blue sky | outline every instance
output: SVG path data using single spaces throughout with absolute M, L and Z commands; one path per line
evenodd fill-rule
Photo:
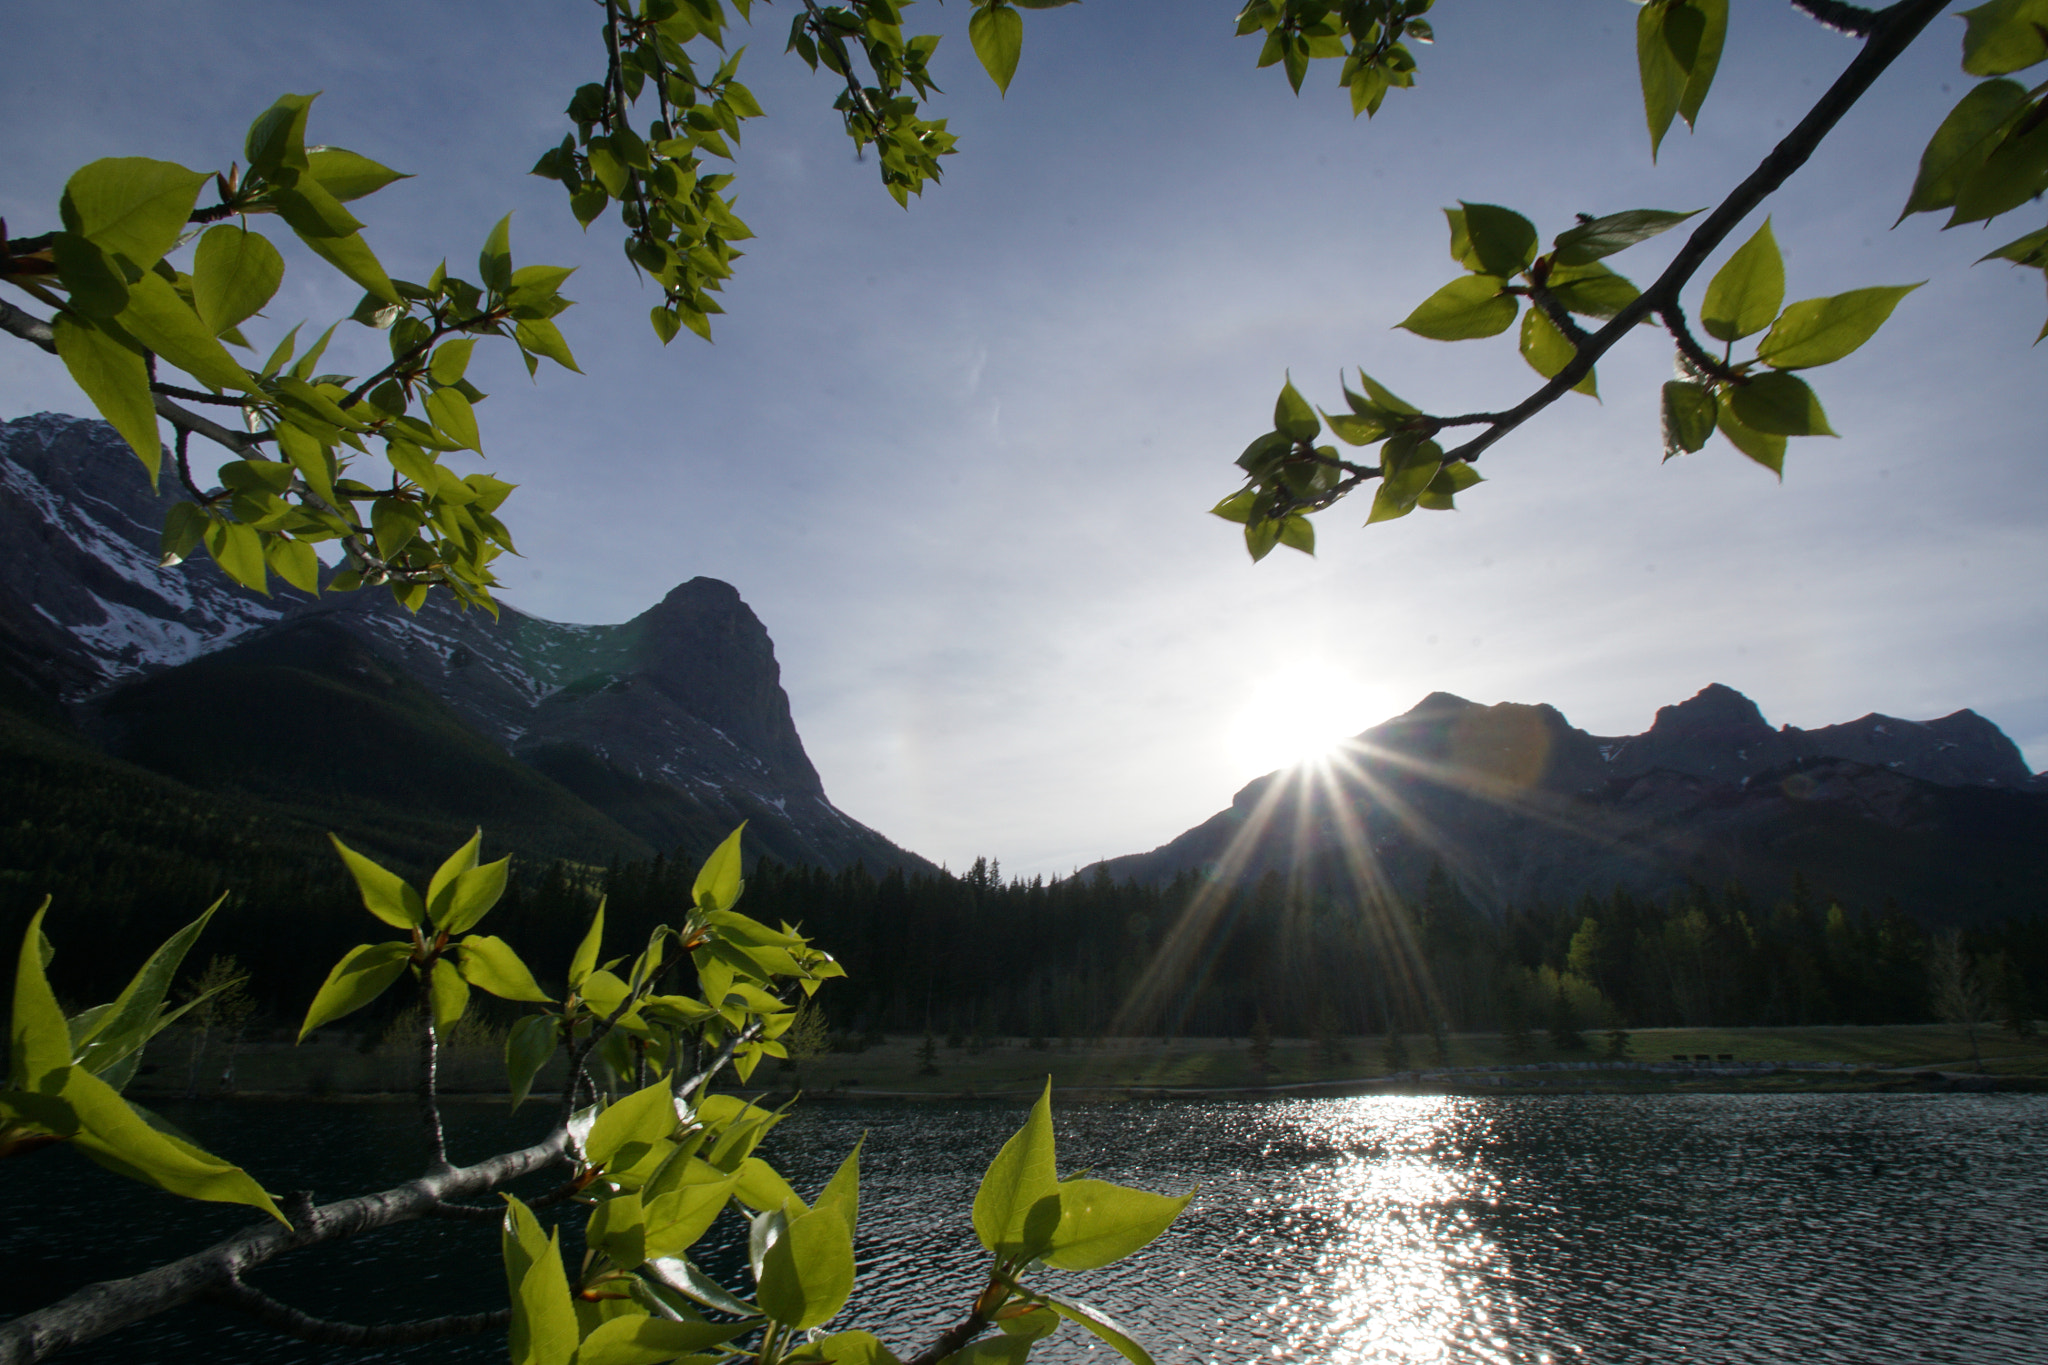
M 1321 516 L 1319 554 L 1248 563 L 1232 528 L 1208 516 L 1288 371 L 1325 406 L 1352 365 L 1436 412 L 1507 406 L 1535 385 L 1508 337 L 1447 347 L 1390 328 L 1453 273 L 1440 208 L 1462 199 L 1514 206 L 1551 236 L 1580 212 L 1710 206 L 1748 171 L 1852 56 L 1852 44 L 1775 4 L 1741 5 L 1698 134 L 1673 133 L 1653 166 L 1635 87 L 1632 6 L 1624 0 L 1444 0 L 1416 87 L 1355 123 L 1326 62 L 1297 98 L 1233 31 L 1231 4 L 1106 0 L 1029 16 L 1022 69 L 1001 100 L 966 46 L 967 5 L 917 5 L 910 24 L 946 34 L 935 63 L 960 151 L 925 198 L 899 210 L 837 130 L 832 80 L 779 53 L 791 6 L 760 7 L 742 74 L 767 108 L 739 151 L 739 209 L 755 229 L 712 345 L 656 342 L 612 222 L 579 233 L 555 189 L 523 172 L 564 130 L 568 94 L 600 73 L 597 7 L 577 0 L 487 5 L 103 2 L 87 30 L 50 6 L 10 17 L 0 208 L 15 235 L 50 225 L 68 171 L 99 155 L 149 155 L 214 169 L 238 153 L 246 123 L 281 91 L 322 90 L 311 134 L 418 174 L 356 207 L 394 275 L 469 264 L 493 221 L 513 211 L 515 258 L 581 266 L 563 323 L 586 377 L 491 358 L 474 365 L 492 468 L 523 486 L 506 510 L 525 557 L 504 568 L 507 601 L 557 621 L 623 621 L 698 573 L 733 582 L 772 631 L 801 735 L 837 804 L 910 848 L 957 866 L 984 852 L 1026 875 L 1153 847 L 1218 809 L 1300 728 L 1356 733 L 1441 688 L 1481 701 L 1549 701 L 1593 733 L 1640 732 L 1658 708 L 1717 680 L 1746 691 L 1774 724 L 1823 725 L 1875 710 L 1921 720 L 1973 706 L 2048 766 L 2048 552 L 2039 275 L 1971 261 L 2041 222 L 2037 205 L 1979 232 L 1921 217 L 1891 230 L 1925 139 L 1965 86 L 1952 16 L 1895 67 L 1770 207 L 1792 298 L 1926 279 L 1869 346 L 1813 378 L 1842 439 L 1795 441 L 1782 486 L 1722 443 L 1660 468 L 1655 399 L 1671 350 L 1648 330 L 1601 365 L 1602 404 L 1572 396 L 1488 454 L 1461 511 L 1361 529 L 1363 501 Z M 0 346 L 0 416 L 85 405 L 40 352 Z M 297 258 L 258 338 L 347 313 L 357 292 Z M 1645 283 L 1677 243 L 1676 233 L 1610 262 Z M 367 359 L 381 340 L 347 327 L 330 355 Z

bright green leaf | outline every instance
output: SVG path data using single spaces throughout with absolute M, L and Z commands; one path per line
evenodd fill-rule
M 1312 442 L 1320 432 L 1321 426 L 1315 410 L 1295 388 L 1289 379 L 1284 385 L 1275 405 L 1274 416 L 1275 429 L 1291 441 L 1299 443 Z
M 1520 335 L 1520 353 L 1529 364 L 1547 379 L 1555 376 L 1576 358 L 1577 349 L 1540 309 L 1531 306 L 1524 315 Z M 1574 387 L 1574 391 L 1597 397 L 1597 386 L 1594 371 L 1589 371 Z
M 676 1322 L 644 1315 L 619 1316 L 602 1323 L 585 1338 L 576 1357 L 576 1365 L 655 1365 L 718 1344 L 755 1329 L 755 1323 Z
M 202 538 L 209 553 L 221 569 L 238 582 L 255 591 L 267 595 L 267 563 L 263 548 L 261 533 L 253 526 L 242 522 L 216 520 L 209 523 Z
M 539 987 L 522 961 L 504 940 L 492 936 L 472 934 L 460 940 L 456 947 L 458 965 L 463 978 L 471 984 L 503 999 L 541 1003 L 547 1003 L 551 1000 Z M 502 880 L 503 860 L 463 875 L 469 877 L 495 869 Z
M 1034 1205 L 1057 1192 L 1054 1139 L 1050 1109 L 1050 1080 L 1023 1126 L 1008 1139 L 986 1171 L 973 1204 L 972 1222 L 982 1246 L 990 1251 L 1019 1245 L 1024 1237 L 1026 1219 Z
M 1903 297 L 1920 286 L 1916 285 L 1863 288 L 1828 297 L 1799 301 L 1787 307 L 1758 346 L 1757 357 L 1776 369 L 1809 368 L 1837 361 L 1856 350 L 1876 332 Z
M 1730 343 L 1766 329 L 1777 316 L 1784 297 L 1784 275 L 1782 259 L 1767 218 L 1754 235 L 1725 262 L 1710 282 L 1701 309 L 1701 325 L 1714 338 Z
M 1058 1226 L 1042 1259 L 1050 1266 L 1067 1270 L 1095 1269 L 1113 1263 L 1149 1244 L 1170 1226 L 1193 1197 L 1193 1191 L 1176 1199 L 1089 1178 L 1062 1182 L 1058 1188 L 1060 1213 Z
M 425 405 L 435 428 L 457 445 L 481 453 L 479 428 L 470 401 L 457 388 L 445 387 L 434 390 L 427 395 Z
M 469 985 L 453 964 L 444 957 L 433 962 L 430 978 L 430 993 L 436 1030 L 444 1034 L 461 1019 L 466 1010 L 469 997 Z
M 291 1226 L 268 1194 L 245 1171 L 151 1125 L 113 1089 L 81 1066 L 66 1071 L 60 1097 L 78 1117 L 80 1128 L 70 1141 L 94 1161 L 118 1173 L 187 1198 L 250 1205 Z
M 41 1089 L 45 1077 L 72 1064 L 72 1045 L 68 1025 L 44 974 L 49 951 L 42 924 L 50 903 L 47 896 L 29 922 L 18 958 L 9 1038 L 12 1087 L 24 1091 Z
M 662 1078 L 606 1107 L 598 1116 L 584 1142 L 584 1157 L 595 1166 L 631 1166 L 656 1144 L 669 1138 L 679 1125 L 675 1105 L 667 1077 Z
M 854 1243 L 845 1218 L 837 1211 L 820 1209 L 788 1218 L 780 1234 L 766 1246 L 761 1257 L 757 1299 L 763 1311 L 774 1320 L 800 1330 L 818 1326 L 838 1313 L 850 1295 L 855 1277 Z
M 337 147 L 317 146 L 306 149 L 307 170 L 335 200 L 346 202 L 365 197 L 398 180 L 411 178 L 408 174 L 400 173 L 356 153 Z
M 1023 29 L 1022 16 L 1006 4 L 996 3 L 976 10 L 969 24 L 970 41 L 978 58 L 1001 92 L 1005 93 L 1020 60 Z
M 512 1317 L 508 1338 L 511 1365 L 571 1365 L 580 1339 L 574 1308 L 560 1256 L 558 1237 L 544 1234 L 532 1213 L 518 1198 L 509 1195 L 501 1242 L 511 1300 Z
M 2048 0 L 1993 0 L 1986 4 L 1962 12 L 1966 23 L 1962 68 L 1970 74 L 1980 76 L 2002 75 L 2048 60 Z
M 446 888 L 443 897 L 429 905 L 430 915 L 438 928 L 449 935 L 463 933 L 475 925 L 501 898 L 506 885 L 509 868 L 509 857 L 462 871 Z
M 122 257 L 136 271 L 147 271 L 179 240 L 201 189 L 211 176 L 174 163 L 143 158 L 106 158 L 93 161 L 72 174 L 66 184 L 59 209 L 66 229 L 90 240 L 108 255 Z
M 146 363 L 138 346 L 116 324 L 89 322 L 62 312 L 52 322 L 55 346 L 70 376 L 104 418 L 125 439 L 147 469 L 154 488 L 162 455 Z
M 1536 256 L 1539 239 L 1534 225 L 1520 214 L 1497 205 L 1461 202 L 1462 217 L 1471 258 L 1478 272 L 1505 279 L 1518 275 L 1532 264 Z
M 255 382 L 231 356 L 217 338 L 217 331 L 207 325 L 179 295 L 172 285 L 154 272 L 147 272 L 129 286 L 129 303 L 118 319 L 123 329 L 161 358 L 214 389 L 255 390 Z
M 231 224 L 219 224 L 208 229 L 196 247 L 192 276 L 194 303 L 199 317 L 211 332 L 218 336 L 257 313 L 274 295 L 284 274 L 283 258 L 267 237 Z
M 1515 297 L 1501 293 L 1506 281 L 1492 275 L 1474 274 L 1452 281 L 1427 299 L 1397 326 L 1429 339 L 1449 342 L 1497 335 L 1513 324 L 1518 310 Z
M 1787 439 L 1785 436 L 1760 432 L 1743 424 L 1736 416 L 1731 402 L 1723 401 L 1719 406 L 1716 419 L 1717 427 L 1726 438 L 1748 457 L 1770 470 L 1781 478 Z
M 386 942 L 352 948 L 334 967 L 316 994 L 298 1034 L 299 1042 L 317 1028 L 355 1011 L 378 997 L 404 971 L 413 947 L 407 942 Z
M 743 821 L 713 852 L 701 868 L 692 888 L 692 902 L 698 909 L 706 911 L 728 910 L 739 898 L 743 888 L 741 839 L 746 825 Z
M 559 1029 L 554 1015 L 541 1014 L 523 1017 L 508 1031 L 506 1042 L 506 1070 L 514 1110 L 526 1098 L 538 1073 L 554 1055 L 559 1043 Z
M 418 893 L 400 877 L 342 843 L 337 836 L 330 834 L 330 840 L 354 879 L 365 908 L 376 918 L 396 928 L 409 929 L 426 922 L 425 905 Z

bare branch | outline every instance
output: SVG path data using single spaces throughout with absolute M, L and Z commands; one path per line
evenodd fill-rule
M 310 1342 L 362 1347 L 401 1345 L 504 1329 L 511 1322 L 511 1309 L 390 1324 L 361 1324 L 320 1319 L 285 1304 L 245 1284 L 236 1274 L 206 1292 L 209 1298 L 246 1313 L 279 1333 Z
M 0 329 L 38 346 L 51 354 L 56 354 L 54 332 L 50 323 L 25 312 L 5 300 L 0 298 Z
M 429 1145 L 431 1171 L 449 1169 L 444 1128 L 438 1104 L 438 1041 L 432 985 L 433 965 L 429 965 L 420 975 L 420 997 L 421 1023 L 420 1052 L 421 1070 L 417 1089 L 423 1125 Z
M 487 1192 L 559 1160 L 567 1148 L 567 1129 L 557 1127 L 543 1142 L 469 1166 L 434 1172 L 395 1188 L 297 1211 L 297 1224 L 291 1228 L 265 1223 L 228 1238 L 207 1249 L 135 1276 L 91 1285 L 54 1304 L 0 1324 L 0 1365 L 27 1365 L 205 1295 L 278 1256 L 424 1216 L 446 1199 Z
M 1845 3 L 1840 0 L 1791 0 L 1792 6 L 1812 16 L 1824 26 L 1849 35 L 1860 37 L 1868 37 L 1881 17 L 1878 13 L 1863 6 Z

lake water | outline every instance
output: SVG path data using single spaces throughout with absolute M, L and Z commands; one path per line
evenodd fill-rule
M 1399 1098 L 1243 1103 L 1144 1103 L 1056 1108 L 1062 1167 L 1171 1193 L 1201 1187 L 1190 1212 L 1155 1245 L 1117 1268 L 1046 1279 L 1112 1313 L 1166 1362 L 2048 1362 L 2048 1097 L 2028 1095 Z M 907 1356 L 965 1309 L 983 1264 L 966 1216 L 982 1167 L 1023 1115 L 1017 1106 L 801 1106 L 770 1143 L 799 1192 L 812 1193 L 865 1130 L 858 1308 L 835 1326 L 867 1326 Z M 0 1313 L 15 1313 L 93 1278 L 145 1268 L 239 1225 L 239 1214 L 155 1196 L 59 1152 L 0 1163 Z M 473 1311 L 503 1303 L 490 1227 L 437 1221 L 280 1262 L 251 1280 L 309 1311 L 366 1320 Z M 310 1185 L 323 1200 L 406 1177 L 418 1139 L 410 1110 L 381 1106 L 212 1104 L 172 1109 L 173 1119 L 280 1190 Z M 359 1360 L 503 1360 L 502 1343 L 474 1339 L 374 1354 L 308 1347 L 263 1334 L 220 1310 L 193 1307 L 64 1359 L 166 1365 Z M 456 1106 L 451 1127 L 458 1161 L 533 1139 L 545 1115 Z M 1050 1362 L 1118 1359 L 1070 1326 L 1032 1355 Z

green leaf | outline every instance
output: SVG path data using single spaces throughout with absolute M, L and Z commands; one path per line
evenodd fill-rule
M 1701 309 L 1701 324 L 1710 336 L 1725 342 L 1734 342 L 1769 327 L 1781 309 L 1784 292 L 1783 262 L 1767 218 L 1754 235 L 1731 255 L 1710 281 Z
M 832 1179 L 820 1194 L 814 1206 L 815 1210 L 836 1212 L 846 1223 L 849 1238 L 853 1237 L 857 1229 L 860 1185 L 859 1164 L 860 1151 L 864 1141 L 864 1134 L 836 1171 Z
M 451 935 L 467 932 L 501 899 L 506 884 L 509 867 L 509 857 L 460 872 L 444 889 L 442 896 L 428 902 L 430 917 L 439 929 Z
M 266 237 L 231 224 L 220 224 L 208 229 L 196 247 L 192 276 L 194 303 L 199 317 L 213 334 L 220 335 L 258 312 L 273 297 L 284 275 L 283 257 Z
M 851 1331 L 828 1336 L 814 1343 L 811 1349 L 818 1351 L 818 1358 L 829 1365 L 903 1365 L 902 1361 L 896 1356 L 877 1338 L 865 1331 Z
M 1962 12 L 1966 23 L 1962 68 L 1971 75 L 1984 76 L 2004 75 L 2048 59 L 2048 0 L 1993 0 L 1989 3 Z
M 222 897 L 158 948 L 129 981 L 115 1001 L 104 1008 L 92 1030 L 74 1041 L 77 1062 L 96 1074 L 106 1074 L 107 1070 L 137 1051 L 168 1021 L 161 1018 L 162 1005 L 184 958 L 226 896 Z
M 302 540 L 276 535 L 268 538 L 263 546 L 266 566 L 293 586 L 310 595 L 318 595 L 320 566 L 317 555 L 310 544 Z
M 766 1246 L 761 1257 L 757 1302 L 770 1318 L 802 1331 L 819 1325 L 836 1315 L 850 1296 L 855 1277 L 854 1243 L 846 1220 L 837 1210 L 817 1209 L 788 1218 L 779 1236 Z
M 1915 182 L 1899 218 L 1954 205 L 1961 186 L 1987 160 L 2014 116 L 2027 105 L 2027 90 L 2019 83 L 2008 80 L 1983 81 L 1967 92 L 1944 119 L 1922 153 Z
M 2017 119 L 2012 130 L 1990 153 L 1983 163 L 1964 179 L 1958 191 L 1953 214 L 1946 226 L 1987 220 L 2015 208 L 2048 191 L 2048 101 L 2042 101 Z
M 605 1108 L 598 1116 L 584 1142 L 585 1160 L 599 1167 L 632 1166 L 654 1146 L 672 1136 L 679 1125 L 675 1102 L 666 1076 L 646 1087 L 626 1096 Z
M 1080 1301 L 1047 1294 L 1033 1294 L 1061 1317 L 1078 1324 L 1109 1345 L 1134 1365 L 1154 1365 L 1152 1358 L 1117 1322 L 1102 1311 Z
M 986 1171 L 973 1204 L 972 1223 L 983 1247 L 993 1252 L 1006 1248 L 1013 1252 L 1023 1243 L 1027 1218 L 1039 1201 L 1056 1195 L 1055 1144 L 1050 1112 L 1050 1079 L 1023 1126 L 1005 1143 Z
M 1888 318 L 1899 301 L 1920 285 L 1863 288 L 1828 297 L 1801 301 L 1787 307 L 1758 346 L 1757 357 L 1774 368 L 1783 370 L 1809 368 L 1838 361 L 1864 344 Z
M 507 1034 L 506 1049 L 506 1070 L 514 1110 L 527 1097 L 536 1076 L 556 1052 L 559 1041 L 559 1031 L 555 1015 L 542 1014 L 523 1017 L 514 1024 Z
M 187 1141 L 154 1128 L 103 1081 L 80 1066 L 65 1071 L 60 1097 L 75 1113 L 81 1126 L 70 1142 L 97 1163 L 121 1174 L 187 1198 L 252 1206 L 291 1226 L 267 1193 L 245 1171 L 206 1152 Z
M 240 522 L 215 520 L 210 522 L 203 535 L 203 542 L 218 566 L 232 578 L 253 590 L 267 595 L 267 562 L 264 554 L 261 534 L 254 526 Z
M 199 546 L 208 520 L 203 510 L 196 503 L 180 502 L 173 505 L 167 514 L 160 539 L 160 545 L 164 565 L 169 566 L 183 561 Z
M 444 1033 L 460 1020 L 466 1010 L 469 997 L 469 986 L 455 966 L 444 957 L 433 962 L 430 979 L 430 993 L 436 1030 Z
M 1583 266 L 1632 246 L 1670 229 L 1704 210 L 1681 212 L 1638 209 L 1595 218 L 1558 235 L 1554 240 L 1552 258 L 1557 265 Z
M 1382 452 L 1383 475 L 1368 519 L 1367 525 L 1404 516 L 1413 510 L 1441 468 L 1443 452 L 1436 442 L 1421 439 L 1410 432 L 1390 438 Z
M 425 405 L 434 427 L 457 445 L 481 453 L 479 428 L 470 401 L 455 387 L 436 388 L 426 396 Z
M 548 359 L 573 372 L 582 373 L 569 347 L 553 320 L 535 318 L 516 321 L 514 334 L 517 344 L 526 351 Z M 667 309 L 657 308 L 655 313 L 670 317 Z M 674 335 L 674 325 L 670 326 L 665 342 Z M 657 322 L 656 331 L 661 332 L 661 326 Z
M 472 934 L 462 939 L 456 946 L 458 964 L 462 977 L 471 984 L 503 999 L 550 1004 L 550 997 L 540 989 L 523 962 L 504 940 L 492 936 Z M 502 887 L 504 860 L 462 875 L 469 877 L 495 869 Z
M 1540 309 L 1531 306 L 1524 315 L 1520 337 L 1520 352 L 1528 363 L 1547 379 L 1555 376 L 1576 358 L 1577 349 Z M 1574 387 L 1574 391 L 1597 397 L 1596 375 L 1590 370 Z
M 267 179 L 278 179 L 282 170 L 308 170 L 310 163 L 304 144 L 304 132 L 311 103 L 318 95 L 284 94 L 251 124 L 245 140 L 245 158 L 252 174 Z
M 411 955 L 412 945 L 401 940 L 353 948 L 336 964 L 314 997 L 298 1035 L 298 1041 L 319 1027 L 355 1011 L 378 997 L 403 972 Z
M 509 245 L 509 231 L 510 215 L 508 214 L 495 225 L 480 252 L 479 261 L 480 278 L 488 290 L 500 295 L 507 293 L 512 286 L 512 263 Z
M 1417 506 L 1425 510 L 1444 511 L 1455 510 L 1455 495 L 1485 480 L 1465 460 L 1457 460 L 1442 464 L 1422 494 L 1418 495 Z
M 179 295 L 173 285 L 153 272 L 147 272 L 129 286 L 129 303 L 118 319 L 123 329 L 159 357 L 215 389 L 255 390 L 255 382 L 228 353 L 217 337 L 217 331 L 207 325 Z
M 125 439 L 146 468 L 155 488 L 162 454 L 146 364 L 139 348 L 115 323 L 92 323 L 62 312 L 52 320 L 55 346 L 70 376 L 104 418 Z
M 1499 334 L 1513 324 L 1518 311 L 1515 297 L 1501 293 L 1506 281 L 1492 275 L 1474 274 L 1452 281 L 1420 304 L 1399 326 L 1428 339 L 1451 341 L 1481 338 Z
M 1539 238 L 1534 225 L 1520 214 L 1497 205 L 1461 202 L 1463 222 L 1470 255 L 1469 263 L 1480 273 L 1505 279 L 1518 275 L 1527 269 L 1535 260 Z
M 1750 430 L 1771 435 L 1790 436 L 1834 435 L 1817 399 L 1804 381 L 1787 372 L 1766 372 L 1730 389 L 1728 399 L 1738 421 Z
M 560 1255 L 559 1234 L 545 1235 L 530 1210 L 517 1197 L 506 1195 L 507 1209 L 501 1240 L 512 1310 L 508 1341 L 511 1365 L 571 1365 L 580 1339 L 575 1313 Z
M 1347 400 L 1356 412 L 1363 416 L 1371 416 L 1383 411 L 1399 415 L 1420 415 L 1420 409 L 1399 398 L 1360 369 L 1359 374 L 1361 385 L 1366 389 L 1370 404 L 1365 402 L 1347 388 L 1346 393 Z
M 1724 47 L 1729 14 L 1728 0 L 1688 0 L 1688 8 L 1701 16 L 1700 30 L 1696 38 L 1689 31 L 1681 35 L 1678 25 L 1667 25 L 1666 36 L 1687 76 L 1680 98 L 1678 112 L 1690 128 L 1695 125 L 1698 113 L 1714 79 Z
M 1211 509 L 1211 514 L 1233 523 L 1244 524 L 1249 520 L 1258 495 L 1255 490 L 1247 488 L 1224 499 Z
M 346 202 L 365 197 L 398 180 L 412 178 L 351 151 L 336 147 L 316 146 L 306 150 L 307 171 L 334 200 Z
M 59 207 L 65 229 L 90 240 L 110 257 L 122 258 L 133 271 L 147 271 L 179 240 L 201 189 L 211 176 L 174 163 L 140 158 L 104 158 L 80 168 L 67 181 Z
M 1021 15 L 1005 4 L 996 3 L 977 10 L 970 21 L 969 30 L 970 41 L 978 58 L 1001 92 L 1005 93 L 1020 60 L 1023 29 Z
M 713 852 L 701 867 L 692 889 L 692 902 L 699 909 L 707 912 L 729 910 L 738 900 L 743 889 L 741 838 L 746 825 L 743 821 Z
M 1665 32 L 1670 8 L 1662 0 L 1651 0 L 1638 10 L 1636 37 L 1640 82 L 1654 161 L 1671 122 L 1677 113 L 1685 86 L 1685 73 L 1672 54 Z
M 1275 405 L 1274 416 L 1274 428 L 1291 441 L 1299 443 L 1312 442 L 1320 432 L 1321 426 L 1315 410 L 1293 386 L 1290 379 L 1284 385 Z
M 944 1358 L 939 1365 L 1024 1365 L 1033 1343 L 1025 1338 L 1001 1335 L 975 1341 Z
M 643 1315 L 618 1316 L 600 1324 L 583 1342 L 576 1358 L 576 1365 L 657 1365 L 729 1340 L 755 1329 L 756 1323 L 675 1322 Z
M 424 903 L 418 893 L 402 879 L 365 856 L 355 852 L 330 833 L 330 840 L 355 881 L 365 908 L 378 919 L 396 928 L 408 929 L 425 924 L 427 916 Z
M 603 897 L 584 936 L 572 957 L 567 976 L 570 988 L 579 992 L 595 968 L 602 941 L 605 909 L 605 902 Z
M 471 838 L 446 858 L 430 879 L 425 897 L 429 917 L 439 926 L 445 928 L 442 920 L 447 898 L 457 878 L 463 873 L 477 866 L 481 840 L 480 827 L 472 834 Z
M 59 283 L 67 290 L 72 311 L 94 318 L 113 318 L 126 308 L 128 300 L 127 272 L 90 240 L 73 233 L 61 232 L 54 235 L 52 250 Z
M 312 236 L 300 233 L 303 244 L 360 287 L 389 304 L 403 306 L 404 302 L 379 261 L 359 233 L 342 236 Z
M 1737 449 L 1781 478 L 1787 438 L 1783 436 L 1759 432 L 1743 424 L 1735 415 L 1732 403 L 1724 401 L 1719 406 L 1716 419 L 1718 429 Z
M 739 1174 L 723 1175 L 706 1163 L 692 1159 L 690 1164 L 718 1178 L 686 1181 L 674 1188 L 661 1190 L 648 1198 L 647 1256 L 651 1260 L 669 1260 L 701 1239 L 715 1221 L 737 1189 Z M 728 1305 L 699 1297 L 710 1306 L 732 1311 Z
M 782 1208 L 786 1202 L 793 1201 L 798 1212 L 806 1208 L 783 1177 L 766 1162 L 756 1157 L 747 1157 L 735 1173 L 736 1181 L 731 1192 L 741 1203 L 757 1212 Z
M 1311 556 L 1315 554 L 1315 536 L 1313 524 L 1305 516 L 1298 514 L 1288 514 L 1278 522 L 1278 540 L 1280 544 Z
M 1696 452 L 1703 448 L 1715 428 L 1719 405 L 1712 391 L 1704 384 L 1671 380 L 1663 385 L 1661 408 L 1666 460 L 1680 452 Z
M 1042 1258 L 1047 1265 L 1066 1270 L 1086 1270 L 1100 1268 L 1128 1256 L 1153 1241 L 1171 1225 L 1192 1198 L 1194 1191 L 1175 1199 L 1094 1179 L 1063 1181 L 1058 1187 L 1059 1223 Z
M 41 925 L 50 903 L 47 896 L 30 920 L 18 958 L 9 1039 L 11 1088 L 26 1091 L 41 1090 L 46 1077 L 72 1064 L 72 1044 L 68 1025 L 44 974 L 50 951 Z
M 441 343 L 434 351 L 428 366 L 428 373 L 437 385 L 452 386 L 462 380 L 476 343 L 475 337 L 458 337 Z
M 1551 294 L 1569 313 L 1600 318 L 1612 317 L 1634 302 L 1640 293 L 1631 282 L 1599 262 L 1580 266 L 1557 266 L 1551 273 L 1548 284 Z

